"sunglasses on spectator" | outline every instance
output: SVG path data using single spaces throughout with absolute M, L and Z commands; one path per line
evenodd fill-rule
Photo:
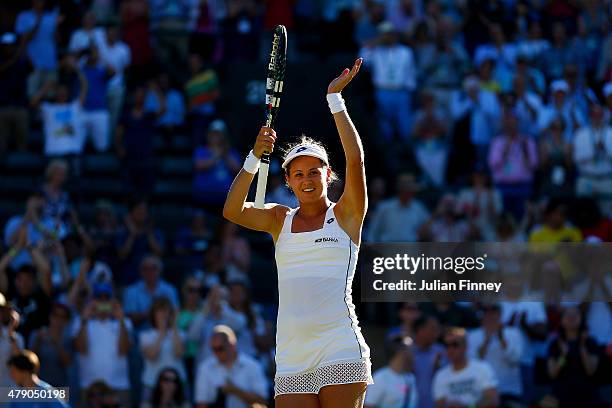
M 174 376 L 162 376 L 161 379 L 162 382 L 167 382 L 178 383 L 178 378 Z
M 459 341 L 453 341 L 451 342 L 446 342 L 445 345 L 448 348 L 458 348 L 464 345 L 463 344 L 463 343 Z
M 222 353 L 226 351 L 226 347 L 224 346 L 219 346 L 215 347 L 212 347 L 212 351 L 215 353 Z

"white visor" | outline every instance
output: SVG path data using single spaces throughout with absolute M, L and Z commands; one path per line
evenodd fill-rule
M 287 165 L 294 159 L 301 156 L 309 156 L 318 158 L 323 161 L 326 165 L 330 165 L 328 159 L 326 152 L 318 146 L 314 145 L 298 145 L 291 150 L 282 164 L 282 168 L 286 169 Z

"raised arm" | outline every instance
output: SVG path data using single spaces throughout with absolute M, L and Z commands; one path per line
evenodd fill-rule
M 346 180 L 343 193 L 336 206 L 339 223 L 355 243 L 359 244 L 362 226 L 367 208 L 367 194 L 364 161 L 364 153 L 361 139 L 344 106 L 340 93 L 358 73 L 363 61 L 360 57 L 355 62 L 351 70 L 346 68 L 339 77 L 335 78 L 328 87 L 328 101 L 332 110 L 337 129 L 339 134 L 345 155 L 346 167 Z
M 243 167 L 235 178 L 231 186 L 226 199 L 223 210 L 223 216 L 228 220 L 249 229 L 268 232 L 276 239 L 282 227 L 282 221 L 288 208 L 278 204 L 266 204 L 264 209 L 256 209 L 253 202 L 246 202 L 250 186 L 254 178 L 255 174 L 247 171 Z M 248 160 L 254 163 L 258 162 L 263 152 L 272 152 L 276 138 L 276 133 L 272 128 L 262 127 L 259 133 L 251 155 L 254 155 Z

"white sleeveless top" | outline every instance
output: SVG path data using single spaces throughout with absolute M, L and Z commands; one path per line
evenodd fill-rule
M 280 234 L 276 243 L 275 254 L 278 272 L 279 298 L 279 309 L 277 323 L 277 349 L 276 353 L 277 375 L 287 375 L 307 372 L 329 364 L 344 362 L 369 361 L 370 351 L 361 333 L 352 300 L 352 285 L 359 248 L 338 224 L 333 210 L 335 203 L 326 212 L 323 228 L 314 231 L 295 233 L 291 232 L 292 220 L 298 209 L 292 209 L 287 214 Z

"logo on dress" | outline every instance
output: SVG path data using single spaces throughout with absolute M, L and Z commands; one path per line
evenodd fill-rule
M 319 238 L 314 241 L 316 243 L 334 242 L 336 243 L 340 241 L 336 238 L 332 237 L 322 237 L 324 238 Z
M 331 218 L 325 222 L 328 224 L 332 224 L 330 223 L 334 222 L 335 218 Z

